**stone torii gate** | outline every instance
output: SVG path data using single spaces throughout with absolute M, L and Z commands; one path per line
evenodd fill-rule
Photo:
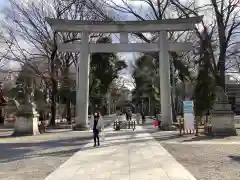
M 198 16 L 185 19 L 152 20 L 144 21 L 112 21 L 114 22 L 106 21 L 88 21 L 70 20 L 46 18 L 47 21 L 54 30 L 58 32 L 80 32 L 82 37 L 81 42 L 65 44 L 59 44 L 59 51 L 64 52 L 80 52 L 80 59 L 77 64 L 77 75 L 76 79 L 77 83 L 76 104 L 76 110 L 77 114 L 76 123 L 76 128 L 81 129 L 87 127 L 88 123 L 88 109 L 89 87 L 89 58 L 90 53 L 131 52 L 159 52 L 160 88 L 161 110 L 162 126 L 166 128 L 170 127 L 173 123 L 172 118 L 171 93 L 170 80 L 170 68 L 169 51 L 189 51 L 193 47 L 191 43 L 174 42 L 168 41 L 168 31 L 186 31 L 193 30 L 196 24 L 202 20 L 203 16 Z M 89 33 L 120 33 L 120 44 L 93 44 L 89 43 Z M 136 32 L 144 33 L 151 32 L 159 32 L 159 39 L 157 43 L 129 43 L 128 34 Z

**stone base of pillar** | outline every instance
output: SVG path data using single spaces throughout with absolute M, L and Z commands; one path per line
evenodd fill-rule
M 160 129 L 164 131 L 173 131 L 177 130 L 177 127 L 173 125 L 165 125 L 161 126 L 160 124 Z
M 235 107 L 235 111 L 236 115 L 240 115 L 240 102 L 236 102 Z
M 177 127 L 175 126 L 170 122 L 169 121 L 170 117 L 165 118 L 161 117 L 161 114 L 157 114 L 157 120 L 160 121 L 161 121 L 159 129 L 166 131 L 172 131 L 177 130 Z
M 89 130 L 89 126 L 80 124 L 76 124 L 72 126 L 72 130 L 75 131 L 82 131 Z
M 211 119 L 212 130 L 211 134 L 214 136 L 233 136 L 237 135 L 236 129 L 235 126 L 234 114 L 232 110 L 231 104 L 230 104 L 227 96 L 224 92 L 221 87 L 217 87 L 216 96 L 217 97 L 215 102 L 213 106 L 213 109 L 211 115 L 212 116 Z
M 213 136 L 236 136 L 237 134 L 235 126 L 234 115 L 232 114 L 217 114 L 219 115 L 213 114 L 211 120 L 212 128 L 212 132 L 211 132 Z
M 28 103 L 30 104 L 20 105 L 20 107 L 16 115 L 16 119 L 14 127 L 14 131 L 12 135 L 13 136 L 22 136 L 35 135 L 40 134 L 38 127 L 38 121 L 39 115 L 35 108 L 34 104 Z

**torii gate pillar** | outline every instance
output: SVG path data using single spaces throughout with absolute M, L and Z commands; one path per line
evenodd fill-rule
M 89 77 L 90 63 L 89 44 L 89 33 L 87 32 L 82 32 L 82 39 L 80 57 L 80 61 L 77 62 L 76 84 L 77 85 L 76 92 L 76 125 L 72 128 L 75 130 L 83 130 L 87 128 L 88 128 L 88 117 L 89 97 Z
M 159 61 L 160 81 L 160 95 L 161 115 L 161 127 L 166 128 L 164 127 L 168 128 L 172 125 L 173 121 L 172 116 L 171 94 L 170 74 L 170 62 L 169 55 L 168 38 L 167 31 L 160 31 L 159 36 L 159 43 L 161 50 L 160 48 L 159 55 Z

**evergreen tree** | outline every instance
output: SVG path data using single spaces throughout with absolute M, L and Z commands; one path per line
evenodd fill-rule
M 201 117 L 209 111 L 210 111 L 213 105 L 215 98 L 215 83 L 214 78 L 210 75 L 209 70 L 206 66 L 201 66 L 199 70 L 199 73 L 197 77 L 197 80 L 195 88 L 194 96 L 195 102 L 194 100 L 195 115 Z
M 101 105 L 105 102 L 104 98 L 110 87 L 113 81 L 119 77 L 119 72 L 123 69 L 127 67 L 125 61 L 119 59 L 119 57 L 114 53 L 94 53 L 91 55 L 90 70 L 90 76 L 89 91 L 90 103 L 93 104 Z M 102 37 L 98 39 L 97 43 L 112 43 L 112 41 L 110 37 Z

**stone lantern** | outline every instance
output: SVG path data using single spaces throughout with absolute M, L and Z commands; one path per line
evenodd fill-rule
M 25 81 L 24 86 L 22 89 L 22 91 L 23 99 L 20 101 L 19 106 L 16 113 L 16 119 L 14 129 L 13 136 L 20 136 L 31 135 L 35 135 L 39 134 L 38 123 L 39 114 L 36 110 L 36 105 L 34 102 L 34 98 L 33 77 L 30 77 L 29 75 L 28 81 Z

